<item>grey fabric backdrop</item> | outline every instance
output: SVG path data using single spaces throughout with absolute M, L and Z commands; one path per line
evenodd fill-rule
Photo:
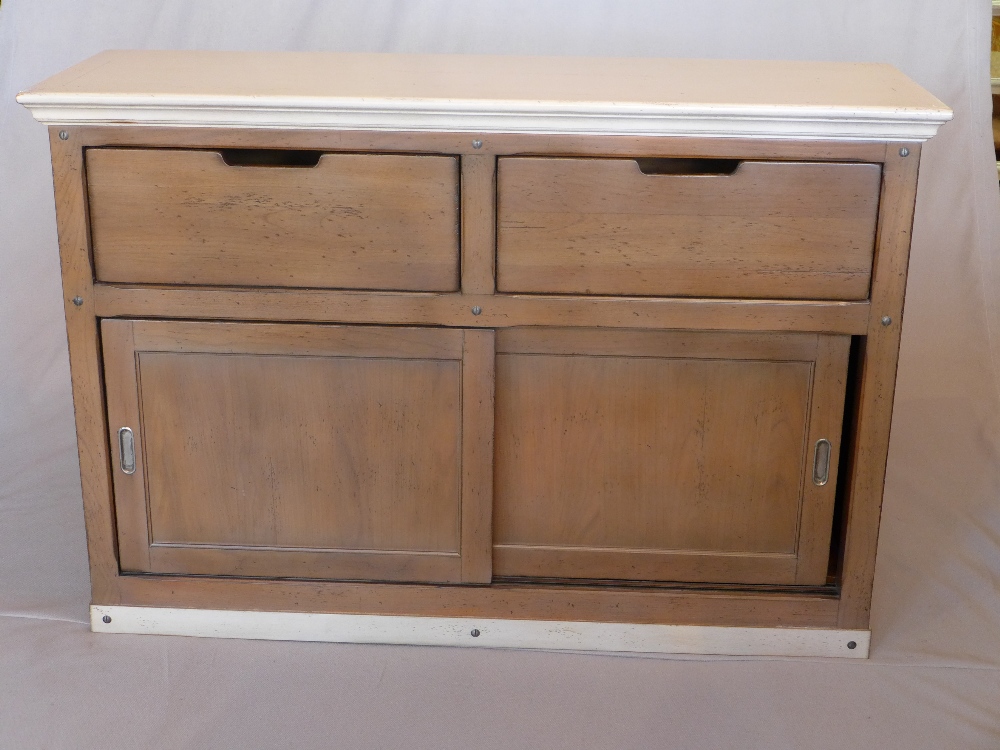
M 0 667 L 0 748 L 357 747 L 999 748 L 1000 744 L 1000 230 L 1000 207 L 989 131 L 989 0 L 844 0 L 837 2 L 702 0 L 606 2 L 411 0 L 364 2 L 176 0 L 5 0 L 0 8 Z M 873 646 L 871 661 L 659 659 L 469 650 L 249 642 L 91 635 L 85 627 L 89 590 L 46 133 L 13 99 L 17 91 L 106 48 L 278 49 L 854 60 L 891 62 L 953 107 L 957 116 L 924 148 L 872 616 Z

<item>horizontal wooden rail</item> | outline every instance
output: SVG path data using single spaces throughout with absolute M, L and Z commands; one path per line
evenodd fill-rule
M 688 298 L 656 298 L 572 297 L 529 295 L 482 295 L 304 290 L 272 290 L 241 288 L 165 287 L 96 284 L 94 288 L 97 317 L 153 317 L 197 319 L 299 321 L 499 328 L 525 325 L 771 331 L 803 331 L 862 335 L 868 330 L 869 302 L 774 301 Z

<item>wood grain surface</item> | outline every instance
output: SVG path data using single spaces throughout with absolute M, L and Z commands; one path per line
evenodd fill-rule
M 81 486 L 93 600 L 116 597 L 119 565 L 116 544 L 116 524 L 113 507 L 111 464 L 99 332 L 91 262 L 83 146 L 84 140 L 76 128 L 50 128 L 49 132 L 65 316 L 80 468 Z
M 885 155 L 885 144 L 871 141 L 801 140 L 702 137 L 670 138 L 654 135 L 580 135 L 537 133 L 492 133 L 396 131 L 204 127 L 177 128 L 151 125 L 139 127 L 111 127 L 95 125 L 81 125 L 72 127 L 75 143 L 85 148 L 102 147 L 176 148 L 218 150 L 223 148 L 312 149 L 324 151 L 467 155 L 490 157 L 529 154 L 635 157 L 668 156 L 806 161 L 881 162 Z
M 219 152 L 190 150 L 116 149 L 87 149 L 86 156 L 96 278 L 103 281 L 146 283 L 430 290 L 458 290 L 459 259 L 458 222 L 458 160 L 454 157 L 381 154 L 323 154 L 315 167 L 230 166 Z
M 527 295 L 418 294 L 382 292 L 131 286 L 95 284 L 97 313 L 103 317 L 151 316 L 228 320 L 252 320 L 433 325 L 496 328 L 537 325 L 587 327 L 644 328 L 768 331 L 775 330 L 863 334 L 868 330 L 869 302 L 860 302 L 598 297 Z M 479 316 L 471 311 L 479 306 Z
M 822 583 L 826 573 L 795 576 L 799 563 L 818 571 L 827 561 L 833 491 L 811 493 L 803 486 L 812 467 L 813 419 L 831 431 L 822 434 L 837 447 L 842 399 L 813 399 L 814 391 L 843 393 L 847 359 L 847 337 L 838 337 L 836 352 L 824 352 L 823 360 L 833 359 L 838 378 L 816 367 L 822 336 L 788 334 L 756 335 L 662 332 L 628 332 L 530 329 L 500 332 L 497 363 L 497 436 L 494 573 L 504 575 L 769 583 Z M 807 505 L 820 505 L 819 516 L 826 518 L 826 544 L 800 545 L 800 520 Z
M 462 292 L 466 294 L 493 294 L 495 290 L 495 246 L 496 160 L 493 155 L 474 155 L 461 157 L 461 190 L 462 196 L 461 215 L 462 237 Z
M 490 583 L 492 575 L 493 452 L 494 438 L 495 333 L 491 330 L 465 330 L 463 334 L 462 379 L 462 452 L 461 461 L 462 475 L 461 536 L 462 580 L 468 583 Z
M 732 174 L 645 174 L 636 159 L 500 158 L 498 176 L 498 290 L 508 292 L 860 300 L 868 297 L 880 176 L 880 165 L 743 161 Z
M 738 139 L 492 134 L 293 131 L 142 127 L 70 127 L 50 129 L 66 310 L 94 603 L 197 607 L 500 617 L 706 624 L 867 627 L 868 622 L 902 306 L 919 149 L 916 144 L 805 142 L 769 142 Z M 782 552 L 754 552 L 761 579 L 778 580 L 764 570 L 779 563 L 781 577 L 801 590 L 765 591 L 753 583 L 736 584 L 728 590 L 686 590 L 636 583 L 601 585 L 580 579 L 579 585 L 557 585 L 542 577 L 536 583 L 499 581 L 489 586 L 461 586 L 461 582 L 486 583 L 492 573 L 502 576 L 508 561 L 502 544 L 491 561 L 492 456 L 508 450 L 501 445 L 503 410 L 526 420 L 531 415 L 500 403 L 518 367 L 527 372 L 516 379 L 522 385 L 547 368 L 557 370 L 571 360 L 585 364 L 581 377 L 595 381 L 592 392 L 606 399 L 620 397 L 621 385 L 631 379 L 647 383 L 651 401 L 665 400 L 663 384 L 676 377 L 663 362 L 684 358 L 708 367 L 717 360 L 716 374 L 730 367 L 797 367 L 799 362 L 813 363 L 812 395 L 805 413 L 810 433 L 803 441 L 801 474 L 807 480 L 811 472 L 809 453 L 818 435 L 837 425 L 837 400 L 842 397 L 842 350 L 847 337 L 812 334 L 853 334 L 859 362 L 851 425 L 853 432 L 842 477 L 832 476 L 826 490 L 805 484 L 792 554 L 780 533 Z M 146 464 L 141 428 L 137 435 L 139 451 L 137 472 L 128 479 L 138 486 L 141 499 L 130 506 L 118 466 L 114 424 L 141 418 L 141 369 L 136 369 L 137 356 L 156 365 L 192 357 L 218 362 L 231 358 L 230 369 L 238 371 L 240 361 L 267 361 L 261 381 L 289 360 L 327 361 L 352 359 L 362 362 L 389 360 L 393 368 L 429 362 L 459 374 L 429 378 L 451 388 L 450 418 L 461 428 L 460 496 L 451 498 L 461 517 L 447 516 L 461 538 L 456 546 L 452 538 L 439 551 L 414 549 L 396 551 L 343 548 L 321 550 L 319 563 L 314 548 L 191 544 L 166 541 L 150 545 L 148 511 L 145 500 Z M 493 293 L 492 277 L 496 247 L 493 234 L 494 165 L 523 161 L 623 162 L 635 165 L 635 156 L 730 159 L 777 163 L 787 168 L 803 166 L 793 162 L 824 162 L 813 166 L 857 175 L 885 165 L 881 186 L 869 178 L 809 182 L 773 216 L 762 209 L 754 217 L 765 236 L 793 236 L 795 228 L 810 227 L 795 240 L 797 248 L 814 248 L 806 265 L 767 266 L 759 263 L 749 272 L 738 264 L 754 258 L 752 253 L 712 267 L 721 273 L 755 277 L 768 298 L 753 299 L 754 289 L 743 287 L 744 297 L 717 297 L 720 289 L 737 294 L 742 288 L 721 284 L 717 275 L 700 297 L 643 297 L 654 292 L 626 292 L 619 279 L 607 293 Z M 92 235 L 88 211 L 95 210 L 93 183 L 88 187 L 84 156 L 102 153 L 138 151 L 205 154 L 224 148 L 275 149 L 310 149 L 336 153 L 337 160 L 371 151 L 394 152 L 378 158 L 404 157 L 415 162 L 445 165 L 432 170 L 429 184 L 422 170 L 402 170 L 417 183 L 438 185 L 421 194 L 429 203 L 448 201 L 451 213 L 417 212 L 414 219 L 425 237 L 436 237 L 423 257 L 434 268 L 424 277 L 444 280 L 427 293 L 408 283 L 413 267 L 408 261 L 399 264 L 407 284 L 379 291 L 367 274 L 382 278 L 394 255 L 406 252 L 401 244 L 385 264 L 366 266 L 357 291 L 323 279 L 312 288 L 287 288 L 313 284 L 291 274 L 327 273 L 328 266 L 314 266 L 308 249 L 275 264 L 276 252 L 239 259 L 236 246 L 200 258 L 176 260 L 162 245 L 151 254 L 146 245 L 127 237 L 130 231 L 149 239 L 149 221 L 134 218 L 150 208 L 147 200 L 134 216 L 122 218 L 117 209 L 108 213 L 122 238 L 117 261 L 105 264 L 115 253 L 103 254 L 97 232 Z M 568 571 L 580 575 L 582 550 L 592 556 L 584 562 L 599 570 L 629 569 L 637 551 L 620 547 L 524 547 L 517 551 L 521 563 L 540 553 L 547 575 L 553 571 L 547 565 L 569 550 Z M 830 506 L 825 494 L 836 484 L 846 488 L 840 588 L 811 589 L 802 587 L 822 582 L 826 553 Z M 664 206 L 683 207 L 683 201 L 645 200 L 643 191 L 631 190 L 629 180 L 675 180 L 675 176 L 644 174 L 633 169 L 618 196 L 612 196 L 637 225 L 650 220 L 675 221 Z M 866 272 L 863 253 L 853 251 L 850 236 L 860 236 L 861 219 L 870 215 L 872 195 L 880 202 L 870 295 L 855 296 Z M 298 219 L 290 226 L 268 225 L 274 218 L 255 219 L 253 201 L 239 209 L 249 212 L 249 220 L 224 230 L 230 238 L 247 232 L 257 237 L 274 233 L 276 246 L 287 246 L 280 231 L 297 233 Z M 534 272 L 540 245 L 534 244 L 520 258 L 528 283 L 552 279 L 571 284 L 573 292 L 587 292 L 591 286 L 578 284 L 573 274 Z M 721 581 L 729 552 L 684 550 L 681 554 L 697 558 L 693 569 Z M 279 580 L 271 577 L 303 572 L 322 578 L 330 577 L 432 582 L 436 585 L 349 582 L 330 580 Z M 605 242 L 592 248 L 597 268 L 604 259 L 632 262 L 629 246 Z M 489 430 L 493 377 L 493 332 L 497 328 L 497 446 L 491 447 L 493 435 Z M 550 389 L 552 398 L 538 412 L 550 414 L 573 405 L 573 391 Z M 742 212 L 759 204 L 780 181 L 767 183 L 758 195 L 751 191 L 734 197 Z M 540 188 L 525 192 L 524 212 L 564 195 Z M 746 528 L 762 549 L 775 529 L 752 517 Z M 692 209 L 689 218 L 701 238 L 729 221 L 723 213 L 706 213 L 713 224 L 699 228 Z M 230 268 L 210 282 L 184 274 L 232 261 Z M 152 318 L 208 319 L 219 322 L 196 323 L 161 320 L 151 323 L 123 320 L 105 321 L 103 337 L 100 332 L 101 318 Z M 289 172 L 299 181 L 308 168 L 225 167 L 229 170 L 251 172 Z M 325 378 L 310 366 L 289 376 L 294 384 L 301 377 L 315 393 L 315 383 Z M 401 325 L 486 329 L 475 331 L 454 330 L 441 338 Z M 741 241 L 750 234 L 725 232 L 722 243 L 704 245 L 698 258 L 710 258 L 737 233 Z M 299 402 L 307 399 L 292 393 L 289 415 L 297 418 L 296 407 L 305 423 L 314 418 Z M 282 322 L 283 336 L 260 335 L 260 321 Z M 193 222 L 199 232 L 228 209 L 224 201 L 210 212 L 210 218 Z M 171 268 L 167 281 L 152 281 L 142 275 L 147 268 Z M 260 524 L 250 523 L 248 534 L 260 533 L 265 542 L 271 520 L 262 512 Z M 705 260 L 691 270 L 670 274 L 670 278 L 704 278 Z M 558 335 L 530 334 L 517 326 L 560 327 Z M 659 248 L 645 259 L 661 262 L 663 234 L 651 233 L 636 238 L 653 237 Z M 124 269 L 129 278 L 103 280 L 102 273 L 112 267 Z M 827 181 L 836 187 L 838 199 L 824 201 L 820 195 Z M 347 224 L 349 237 L 358 238 L 373 228 Z M 737 390 L 752 383 L 752 379 L 729 378 L 727 387 Z M 831 237 L 837 237 L 836 252 L 822 253 L 817 249 Z M 127 192 L 112 184 L 120 177 L 108 171 L 107 191 Z M 238 577 L 189 576 L 207 569 Z M 655 346 L 642 329 L 688 329 L 659 331 Z M 588 200 L 605 200 L 594 180 Z M 736 432 L 735 444 L 748 451 L 751 443 Z M 393 232 L 391 221 L 380 223 L 379 236 Z M 618 265 L 627 282 L 636 266 Z M 128 211 L 134 196 L 114 197 Z M 780 300 L 781 290 L 793 287 L 801 291 Z M 232 326 L 235 331 L 217 335 L 215 325 Z M 188 244 L 181 229 L 179 244 L 194 248 L 202 239 Z M 496 469 L 498 493 L 504 481 L 499 463 Z M 201 204 L 197 199 L 181 209 L 195 212 Z M 624 420 L 611 420 L 617 431 L 625 433 Z M 611 329 L 596 337 L 589 329 L 599 326 Z M 710 388 L 717 375 L 705 378 L 699 387 Z M 578 429 L 577 443 L 585 448 L 585 431 Z M 684 340 L 686 355 L 677 355 L 677 342 Z M 640 539 L 644 528 L 624 529 Z M 171 367 L 160 367 L 156 374 L 166 378 Z M 369 325 L 317 326 L 319 322 Z M 455 388 L 459 389 L 460 411 L 454 406 Z M 244 418 L 254 408 L 246 396 Z M 319 534 L 302 523 L 301 534 Z M 505 291 L 505 276 L 500 268 L 500 291 Z M 580 520 L 567 510 L 563 511 L 571 523 Z M 335 194 L 337 187 L 326 185 L 324 194 Z M 132 325 L 130 332 L 106 326 Z M 904 144 L 910 150 L 907 158 L 898 153 Z M 793 330 L 805 333 L 804 339 L 789 335 Z M 122 376 L 123 368 L 132 367 L 132 376 Z M 170 571 L 147 575 L 138 571 L 155 570 Z M 596 276 L 611 279 L 607 268 Z M 835 272 L 845 262 L 843 279 Z M 354 533 L 369 533 L 360 523 Z M 399 233 L 413 242 L 414 232 Z M 397 558 L 391 564 L 384 561 L 386 554 Z M 735 342 L 743 336 L 745 352 Z M 667 293 L 687 295 L 683 288 Z M 367 171 L 358 167 L 353 178 Z M 639 549 L 639 558 L 650 551 Z
M 329 549 L 459 552 L 460 364 L 453 361 L 144 352 L 139 354 L 145 451 L 152 461 L 147 466 L 153 543 Z
M 656 589 L 615 586 L 573 586 L 496 583 L 490 586 L 471 586 L 280 580 L 170 576 L 123 575 L 118 580 L 117 590 L 109 603 L 215 609 L 255 609 L 275 611 L 302 611 L 559 620 L 780 627 L 835 627 L 838 600 L 833 593 Z
M 463 538 L 463 516 L 473 519 L 489 501 L 490 457 L 463 460 L 464 420 L 473 431 L 490 406 L 474 376 L 463 378 L 463 371 L 479 367 L 487 390 L 492 377 L 492 332 L 473 332 L 486 339 L 466 358 L 461 329 L 367 329 L 354 327 L 109 320 L 104 322 L 110 418 L 129 421 L 141 450 L 143 472 L 115 479 L 124 548 L 148 547 L 144 561 L 122 558 L 123 568 L 157 572 L 394 580 L 463 581 L 463 557 L 468 576 L 480 582 L 489 576 L 489 522 L 473 524 L 469 540 Z M 470 415 L 463 413 L 464 390 L 477 397 Z M 484 455 L 481 435 L 475 449 Z
M 101 340 L 106 387 L 108 436 L 115 503 L 113 506 L 116 520 L 118 555 L 118 563 L 123 570 L 151 571 L 150 553 L 151 535 L 146 497 L 145 453 L 141 450 L 142 424 L 138 369 L 134 334 L 135 326 L 132 321 L 101 321 Z M 122 456 L 117 431 L 125 426 L 133 430 L 135 457 L 135 472 L 126 475 L 121 469 Z
M 857 395 L 854 406 L 854 433 L 845 481 L 849 482 L 843 545 L 843 561 L 841 575 L 841 598 L 838 627 L 867 628 L 869 621 L 894 394 L 920 154 L 919 144 L 897 144 L 886 145 L 884 176 L 873 281 L 872 312 L 858 370 Z M 906 157 L 900 152 L 905 147 Z

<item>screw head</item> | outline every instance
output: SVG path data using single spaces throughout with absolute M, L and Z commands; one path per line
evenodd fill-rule
M 58 133 L 59 138 L 64 141 L 68 139 L 69 135 L 68 132 L 63 130 Z
M 72 300 L 73 304 L 76 306 L 82 306 L 83 302 L 83 298 L 80 296 L 75 296 Z
M 890 316 L 883 316 L 880 321 L 883 326 L 889 326 L 892 322 L 892 320 Z
M 847 648 L 851 650 L 856 649 L 857 645 L 855 641 L 851 641 L 847 643 Z
M 472 145 L 474 149 L 479 149 L 481 148 L 483 144 L 482 140 L 472 140 Z
M 479 637 L 481 632 L 477 629 L 473 629 L 471 632 L 472 637 Z
M 471 310 L 472 314 L 477 316 L 481 314 L 482 310 L 481 306 L 476 305 L 471 308 Z
M 899 155 L 902 157 L 907 157 L 910 153 L 908 148 L 907 147 L 903 147 L 899 149 Z
M 102 621 L 106 624 L 107 624 L 111 623 L 112 619 L 109 615 L 104 615 L 102 619 Z

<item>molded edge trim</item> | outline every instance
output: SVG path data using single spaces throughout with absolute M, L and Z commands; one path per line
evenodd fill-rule
M 746 656 L 791 656 L 868 658 L 870 642 L 870 630 L 802 628 L 770 628 L 489 619 L 458 617 L 434 617 L 191 609 L 103 605 L 91 605 L 91 631 L 101 633 L 121 633 L 318 642 L 533 649 L 577 651 Z
M 951 110 L 782 106 L 667 105 L 663 106 L 592 103 L 588 105 L 544 102 L 534 107 L 524 102 L 426 100 L 418 101 L 272 97 L 265 101 L 238 97 L 195 97 L 136 95 L 78 95 L 23 92 L 16 99 L 45 125 L 139 125 L 169 127 L 245 127 L 249 128 L 592 135 L 719 137 L 731 138 L 922 141 L 931 138 L 953 115 Z

